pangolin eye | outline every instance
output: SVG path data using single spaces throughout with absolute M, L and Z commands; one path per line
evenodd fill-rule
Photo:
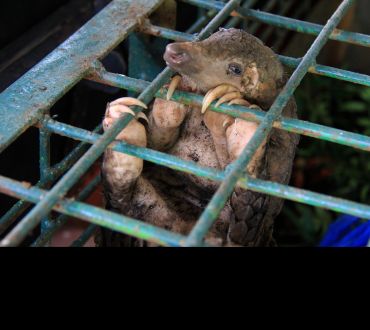
M 230 64 L 229 63 L 228 72 L 228 73 L 234 75 L 238 76 L 242 75 L 243 71 L 241 65 L 234 63 Z

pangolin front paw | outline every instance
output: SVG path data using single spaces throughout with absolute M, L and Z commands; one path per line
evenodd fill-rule
M 116 100 L 108 104 L 106 110 L 105 117 L 103 122 L 103 126 L 104 130 L 109 129 L 116 120 L 122 116 L 127 113 L 138 119 L 141 118 L 148 122 L 147 116 L 142 112 L 136 114 L 129 106 L 138 106 L 147 109 L 147 107 L 144 103 L 137 99 L 129 97 L 125 97 Z
M 125 114 L 129 114 L 135 117 L 120 133 L 116 139 L 123 141 L 136 146 L 143 147 L 147 147 L 147 138 L 145 126 L 138 119 L 148 120 L 144 113 L 135 114 L 135 112 L 128 106 L 138 106 L 145 109 L 146 105 L 137 99 L 131 98 L 122 98 L 108 104 L 103 123 L 104 130 L 109 129 L 115 121 Z M 131 191 L 132 186 L 140 175 L 143 168 L 143 160 L 123 153 L 114 151 L 111 149 L 107 149 L 105 153 L 103 164 L 103 170 L 107 182 L 111 187 L 110 191 Z
M 228 115 L 207 110 L 212 102 L 219 98 L 216 107 L 228 101 L 228 105 L 240 105 L 260 109 L 259 106 L 250 104 L 234 86 L 223 84 L 211 90 L 205 95 L 202 108 L 202 113 L 205 113 L 204 117 L 204 121 L 211 133 L 214 143 L 218 159 L 222 168 L 234 161 L 238 158 L 253 136 L 258 127 L 258 123 L 246 121 L 242 119 L 232 117 Z M 265 141 L 258 150 L 247 168 L 247 172 L 252 176 L 257 177 L 265 149 Z
M 144 125 L 139 122 L 139 119 L 142 119 L 148 122 L 147 116 L 142 112 L 136 114 L 133 110 L 128 107 L 133 106 L 138 106 L 147 110 L 147 106 L 139 100 L 135 99 L 136 98 L 125 97 L 108 104 L 103 122 L 103 126 L 104 130 L 108 129 L 112 126 L 115 121 L 125 114 L 129 114 L 135 117 L 121 132 L 117 137 L 118 140 L 123 140 L 131 144 L 139 146 L 146 146 L 146 134 Z

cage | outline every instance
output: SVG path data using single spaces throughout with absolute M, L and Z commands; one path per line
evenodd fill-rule
M 316 59 L 321 50 L 329 40 L 370 47 L 370 36 L 361 33 L 345 31 L 336 27 L 354 4 L 355 0 L 342 0 L 324 26 L 285 16 L 295 3 L 290 0 L 279 6 L 278 14 L 268 12 L 277 2 L 267 1 L 261 11 L 252 9 L 254 1 L 232 0 L 228 1 L 180 0 L 198 10 L 198 17 L 184 33 L 174 29 L 174 19 L 176 12 L 174 1 L 154 0 L 113 0 L 67 40 L 38 64 L 0 94 L 0 152 L 4 152 L 19 140 L 24 132 L 37 129 L 39 134 L 39 180 L 35 185 L 0 175 L 0 192 L 19 201 L 0 218 L 1 247 L 21 245 L 30 233 L 39 228 L 39 235 L 30 246 L 46 246 L 54 233 L 72 217 L 86 221 L 90 225 L 72 245 L 81 247 L 96 231 L 99 226 L 165 246 L 208 246 L 203 240 L 236 185 L 240 187 L 285 199 L 363 218 L 370 219 L 370 206 L 315 192 L 253 178 L 243 171 L 272 127 L 370 152 L 370 140 L 368 136 L 297 119 L 281 117 L 282 110 L 306 74 L 320 75 L 370 87 L 370 76 L 355 72 L 317 64 Z M 114 141 L 119 132 L 129 123 L 132 117 L 124 115 L 111 129 L 103 134 L 101 125 L 91 130 L 82 128 L 57 120 L 50 115 L 50 109 L 80 81 L 84 80 L 125 90 L 147 104 L 155 97 L 165 99 L 167 90 L 163 87 L 174 73 L 167 67 L 163 71 L 153 55 L 162 52 L 165 40 L 184 41 L 202 40 L 218 29 L 226 20 L 225 27 L 251 23 L 248 31 L 257 32 L 259 23 L 267 24 L 269 28 L 263 30 L 263 38 L 271 37 L 277 28 L 282 29 L 276 48 L 282 47 L 289 33 L 315 35 L 315 40 L 302 58 L 296 58 L 280 55 L 280 61 L 294 72 L 268 112 L 237 106 L 211 106 L 211 110 L 238 118 L 247 113 L 253 121 L 260 123 L 259 127 L 245 152 L 225 172 L 199 166 L 194 162 L 185 161 L 162 152 Z M 220 182 L 220 186 L 189 235 L 183 236 L 84 202 L 100 183 L 100 175 L 89 171 L 107 148 L 131 155 L 153 163 Z M 129 37 L 130 41 L 128 76 L 108 71 L 102 62 L 118 45 Z M 52 165 L 50 154 L 54 135 L 81 142 L 63 159 Z M 188 92 L 176 91 L 171 99 L 184 104 L 202 104 L 202 96 Z M 83 190 L 77 193 L 73 189 L 88 172 L 90 176 Z M 298 7 L 302 11 L 311 9 L 305 1 L 306 5 Z

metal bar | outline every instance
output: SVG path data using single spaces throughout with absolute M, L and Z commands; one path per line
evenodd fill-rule
M 50 168 L 51 165 L 50 160 L 51 162 L 50 155 L 50 143 L 51 133 L 43 128 L 41 127 L 39 130 L 39 159 L 40 177 L 40 181 L 43 181 L 48 175 Z M 50 223 L 50 219 L 46 216 L 41 222 L 41 233 L 43 233 L 49 227 Z M 45 188 L 49 189 L 49 185 L 45 185 L 47 186 Z
M 363 85 L 370 87 L 370 76 L 363 74 L 335 68 L 328 66 L 312 63 L 311 67 L 309 68 L 309 72 L 315 74 L 329 77 L 350 82 Z M 156 36 L 172 40 L 179 41 L 192 41 L 193 36 L 188 34 L 157 26 L 147 24 L 142 27 L 142 32 Z M 295 58 L 279 55 L 279 58 L 283 64 L 291 68 L 297 68 L 302 59 L 298 58 Z
M 39 247 L 45 245 L 59 229 L 63 227 L 67 222 L 71 218 L 67 215 L 61 215 L 53 221 L 52 221 L 48 229 L 41 233 L 41 235 L 32 243 L 31 247 Z M 83 201 L 89 197 L 93 191 L 101 181 L 100 176 L 98 176 L 89 182 L 89 183 L 76 197 L 76 201 Z
M 257 10 L 243 8 L 239 8 L 232 14 L 235 15 L 237 11 L 240 17 L 248 18 L 271 25 L 282 28 L 285 28 L 296 32 L 309 34 L 317 36 L 320 33 L 324 26 L 317 24 L 299 20 L 286 17 Z M 361 46 L 370 47 L 370 36 L 359 33 L 346 31 L 339 29 L 334 29 L 329 37 L 329 39 L 353 44 Z M 219 1 L 205 0 L 180 0 L 193 5 L 211 10 L 221 10 L 225 4 Z
M 186 33 L 191 34 L 193 34 L 199 32 L 204 26 L 208 24 L 210 20 L 216 16 L 217 12 L 217 11 L 214 10 L 210 10 L 204 15 L 198 18 L 195 23 L 190 26 L 186 31 Z
M 232 28 L 240 24 L 243 20 L 243 18 L 239 17 L 232 17 L 225 25 L 224 27 L 227 29 L 230 28 Z M 253 7 L 257 0 L 247 0 L 240 6 L 243 8 L 249 8 Z M 191 32 L 186 32 L 189 33 Z
M 59 163 L 50 168 L 50 170 L 47 174 L 44 179 L 39 181 L 35 186 L 43 189 L 55 182 L 55 181 L 75 164 L 78 160 L 88 149 L 89 145 L 85 143 L 81 143 L 68 155 Z M 0 236 L 15 222 L 17 218 L 21 216 L 32 204 L 22 200 L 20 200 L 5 214 L 1 217 L 0 222 Z M 101 125 L 92 132 L 99 133 L 102 131 Z
M 370 87 L 370 76 L 368 75 L 358 73 L 345 70 L 323 65 L 315 64 L 309 68 L 308 72 L 315 74 L 332 78 L 345 81 L 354 83 Z M 297 59 L 280 55 L 279 57 L 282 63 L 287 66 L 293 68 L 297 68 L 302 59 L 297 58 Z
M 325 195 L 272 182 L 252 178 L 245 176 L 239 180 L 239 186 L 243 188 L 264 193 L 302 203 L 335 211 L 370 219 L 370 206 Z M 213 168 L 203 167 L 194 162 L 182 160 L 174 156 L 150 149 L 137 147 L 123 142 L 115 142 L 111 144 L 113 150 L 134 156 L 159 165 L 165 166 L 174 170 L 192 174 L 212 180 L 219 181 L 223 181 L 228 173 L 217 170 Z M 57 122 L 51 119 L 45 119 L 43 122 L 44 127 L 52 133 L 93 144 L 101 137 L 97 134 L 91 134 L 91 132 L 65 124 Z
M 278 4 L 278 11 L 276 14 L 280 16 L 284 17 L 286 13 L 287 13 L 294 3 L 292 0 L 288 1 L 286 1 Z M 276 29 L 272 25 L 268 25 L 262 32 L 260 36 L 260 39 L 266 43 Z M 303 6 L 298 6 L 297 11 L 294 12 L 294 15 L 297 15 L 297 12 L 300 8 L 302 11 Z M 274 44 L 274 48 L 277 49 L 277 48 Z M 289 32 L 285 30 L 284 30 L 284 32 Z
M 31 212 L 25 216 L 17 226 L 0 242 L 0 246 L 14 246 L 20 244 L 30 230 L 36 227 L 44 216 L 47 215 L 60 198 L 63 198 L 68 191 L 89 168 L 100 156 L 108 146 L 133 118 L 131 115 L 124 115 L 112 125 L 92 147 L 52 189 L 47 194 L 43 200 L 39 202 Z M 240 0 L 231 0 L 216 16 L 200 34 L 193 40 L 197 40 L 208 37 L 234 9 L 239 4 Z M 145 103 L 149 103 L 153 98 L 155 94 L 169 79 L 174 72 L 169 68 L 166 68 L 142 93 L 138 98 Z M 139 109 L 135 109 L 136 112 L 142 111 Z
M 289 29 L 281 29 L 277 31 L 277 38 L 274 42 L 273 48 L 277 49 L 281 49 L 280 48 L 285 41 L 286 43 L 286 37 L 289 33 Z M 305 1 L 303 5 L 298 7 L 298 9 L 293 12 L 291 16 L 293 19 L 297 17 L 297 18 L 301 16 L 304 12 L 307 12 L 307 10 L 309 3 Z M 284 8 L 278 14 L 278 15 L 282 15 L 284 17 L 287 12 L 293 7 L 295 10 L 295 1 L 291 0 L 290 3 L 285 3 Z M 270 29 L 274 28 L 271 26 L 269 26 Z
M 274 127 L 296 133 L 356 148 L 361 150 L 370 151 L 370 137 L 333 128 L 301 120 L 284 117 L 280 117 L 279 121 L 274 122 Z M 96 63 L 94 73 L 87 78 L 92 80 L 98 82 L 136 92 L 142 92 L 149 84 L 149 82 L 132 78 L 125 76 L 108 72 L 103 68 L 101 64 Z M 231 116 L 245 120 L 260 122 L 265 118 L 266 112 L 250 108 L 238 106 L 229 106 L 225 104 L 215 108 L 215 102 L 210 105 L 210 110 L 227 114 Z M 203 101 L 203 96 L 188 92 L 176 91 L 173 95 L 172 100 L 188 105 L 195 106 L 201 106 Z M 166 98 L 166 89 L 162 88 L 155 96 L 164 99 Z M 245 114 L 249 114 L 247 119 Z
M 271 1 L 266 2 L 262 8 L 263 13 L 264 12 L 267 12 L 271 10 L 275 7 L 277 0 L 269 0 Z M 254 21 L 252 25 L 249 27 L 248 32 L 252 34 L 255 34 L 258 29 L 261 25 L 260 22 L 256 21 Z M 262 37 L 261 40 L 263 40 Z
M 0 153 L 30 126 L 36 123 L 40 116 L 48 110 L 80 80 L 88 71 L 92 62 L 103 57 L 123 41 L 128 34 L 135 29 L 142 19 L 152 12 L 161 4 L 163 0 L 138 0 L 134 1 L 124 0 L 115 0 L 105 8 L 70 38 L 16 82 L 0 94 Z
M 240 157 L 231 165 L 226 177 L 213 197 L 186 240 L 186 246 L 197 246 L 202 242 L 206 234 L 216 220 L 234 189 L 235 185 L 243 174 L 245 169 L 260 145 L 267 137 L 273 127 L 273 123 L 277 120 L 289 100 L 307 72 L 310 66 L 314 63 L 317 56 L 322 48 L 328 40 L 330 35 L 353 3 L 353 0 L 344 0 L 328 21 L 322 30 L 285 86 L 273 104 L 248 144 L 243 151 Z
M 86 229 L 76 241 L 75 240 L 71 246 L 72 247 L 83 247 L 97 230 L 98 226 L 97 226 L 93 224 Z
M 184 245 L 185 237 L 165 230 L 138 220 L 134 219 L 93 206 L 67 199 L 60 199 L 57 205 L 52 206 L 54 210 L 72 217 L 77 217 L 90 223 L 141 239 L 165 246 L 180 246 Z M 14 197 L 23 199 L 33 203 L 38 203 L 46 196 L 47 191 L 34 187 L 28 187 L 21 183 L 5 177 L 0 176 L 0 192 Z

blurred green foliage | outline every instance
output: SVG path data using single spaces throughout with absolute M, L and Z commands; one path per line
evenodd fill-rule
M 367 152 L 329 142 L 306 137 L 302 137 L 297 153 L 293 175 L 291 184 L 297 187 L 359 202 L 369 204 L 370 200 L 370 156 Z M 308 75 L 297 90 L 295 95 L 300 119 L 369 136 L 370 132 L 370 88 L 320 76 Z M 316 245 L 331 223 L 338 217 L 337 213 L 296 203 L 286 202 L 283 212 L 277 221 L 276 235 L 279 245 Z

